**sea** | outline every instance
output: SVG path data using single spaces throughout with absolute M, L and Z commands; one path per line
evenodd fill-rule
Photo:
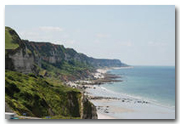
M 114 92 L 124 94 L 131 96 L 135 98 L 143 99 L 150 102 L 164 106 L 172 108 L 175 108 L 175 88 L 176 84 L 175 79 L 175 66 L 132 66 L 134 67 L 126 68 L 122 68 L 110 70 L 107 73 L 118 75 L 120 76 L 119 80 L 123 80 L 119 82 L 109 83 L 103 84 L 102 87 Z

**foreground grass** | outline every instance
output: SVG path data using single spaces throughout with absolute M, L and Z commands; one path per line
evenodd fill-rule
M 46 117 L 50 115 L 51 119 L 65 119 L 76 118 L 80 118 L 80 112 L 81 108 L 80 104 L 81 92 L 76 89 L 73 89 L 65 86 L 60 83 L 60 82 L 56 83 L 56 80 L 45 79 L 40 77 L 38 77 L 33 74 L 26 75 L 21 73 L 10 71 L 6 71 L 5 76 L 5 100 L 12 109 L 19 115 L 23 115 L 25 112 L 27 116 L 46 118 Z

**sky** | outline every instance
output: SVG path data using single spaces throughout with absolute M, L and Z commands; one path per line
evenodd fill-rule
M 66 47 L 74 48 L 77 52 L 83 53 L 91 57 L 97 58 L 118 59 L 127 64 L 132 65 L 152 65 L 171 66 L 175 66 L 175 5 L 165 6 L 131 6 L 133 5 L 126 6 L 122 5 L 106 6 L 101 6 L 97 5 L 93 6 L 67 6 L 63 5 L 51 6 L 22 6 L 6 5 L 5 10 L 5 26 L 8 26 L 16 30 L 16 31 L 22 39 L 27 39 L 31 41 L 44 42 L 51 42 L 51 43 L 64 45 Z

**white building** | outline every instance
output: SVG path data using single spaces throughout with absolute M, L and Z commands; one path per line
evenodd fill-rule
M 5 112 L 5 119 L 10 119 L 15 117 L 15 113 Z

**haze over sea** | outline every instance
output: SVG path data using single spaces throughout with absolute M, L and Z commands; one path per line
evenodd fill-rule
M 123 81 L 122 82 L 118 82 L 111 84 L 108 83 L 103 85 L 102 86 L 107 89 L 118 93 L 122 93 L 125 94 L 142 99 L 147 100 L 154 103 L 173 108 L 175 107 L 175 66 L 135 66 L 132 68 L 126 68 L 111 70 L 107 72 L 109 73 L 119 75 L 123 78 L 119 78 Z

